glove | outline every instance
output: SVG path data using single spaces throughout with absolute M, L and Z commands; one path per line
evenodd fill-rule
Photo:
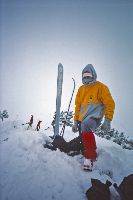
M 72 127 L 72 131 L 75 133 L 78 132 L 78 121 L 74 121 L 74 123 Z
M 105 118 L 105 119 L 101 127 L 101 130 L 105 131 L 109 131 L 111 128 L 111 121 L 110 120 Z

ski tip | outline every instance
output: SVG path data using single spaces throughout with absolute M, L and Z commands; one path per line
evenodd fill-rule
M 63 65 L 60 63 L 59 62 L 58 67 L 62 67 L 63 69 Z
M 72 80 L 74 81 L 75 84 L 75 80 L 72 76 Z

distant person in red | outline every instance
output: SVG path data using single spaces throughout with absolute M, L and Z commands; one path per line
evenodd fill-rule
M 31 126 L 32 128 L 33 120 L 33 115 L 31 115 L 30 121 L 27 123 L 25 124 L 28 124 L 27 131 Z
M 31 115 L 30 121 L 28 123 L 30 127 L 32 127 L 33 121 L 33 115 Z
M 39 131 L 40 129 L 40 125 L 42 121 L 39 120 L 38 122 L 35 130 Z

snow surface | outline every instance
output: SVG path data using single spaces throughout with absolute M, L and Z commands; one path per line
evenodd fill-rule
M 59 151 L 52 151 L 48 149 L 44 149 L 42 145 L 52 140 L 48 136 L 53 134 L 52 128 L 45 131 L 41 131 L 37 132 L 33 130 L 26 130 L 27 126 L 21 126 L 22 122 L 17 121 L 12 122 L 8 121 L 0 124 L 0 199 L 3 200 L 66 200 L 86 200 L 85 192 L 91 185 L 91 178 L 96 178 L 105 183 L 108 178 L 112 183 L 116 182 L 119 185 L 123 178 L 133 172 L 133 151 L 123 149 L 118 145 L 112 142 L 102 138 L 96 137 L 98 158 L 95 164 L 94 170 L 91 172 L 86 172 L 82 170 L 83 159 L 82 155 L 71 157 L 64 153 Z M 65 130 L 65 139 L 68 141 L 78 135 L 73 133 L 72 133 L 70 129 Z M 117 199 L 117 194 L 112 186 L 111 189 L 112 199 Z

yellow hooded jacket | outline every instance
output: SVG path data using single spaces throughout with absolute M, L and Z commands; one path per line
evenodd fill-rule
M 92 65 L 90 63 L 89 65 L 85 67 L 82 73 L 83 75 L 83 73 L 86 69 L 92 73 L 94 77 L 94 82 L 88 85 L 83 85 L 79 88 L 76 96 L 75 105 L 75 109 L 74 120 L 77 121 L 77 120 L 80 121 L 87 120 L 90 118 L 94 118 L 102 120 L 102 119 L 104 115 L 106 119 L 112 120 L 114 112 L 115 107 L 115 103 L 107 86 L 102 83 L 98 81 L 96 81 L 97 76 L 95 71 Z

